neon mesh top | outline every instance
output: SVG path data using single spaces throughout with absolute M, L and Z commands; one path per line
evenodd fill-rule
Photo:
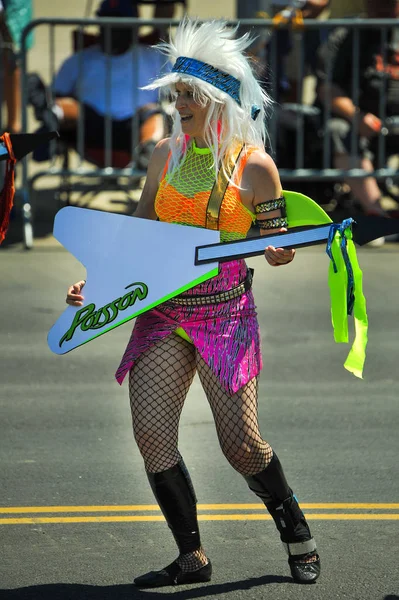
M 206 211 L 210 193 L 215 182 L 215 173 L 212 153 L 209 148 L 198 148 L 193 139 L 182 161 L 172 173 L 167 173 L 169 158 L 166 164 L 155 201 L 155 210 L 160 220 L 166 222 L 199 227 L 205 227 L 206 221 Z M 245 238 L 255 218 L 255 214 L 248 210 L 240 200 L 240 189 L 230 184 L 227 189 L 223 200 L 220 215 L 221 242 Z M 234 176 L 236 182 L 240 182 L 244 168 L 251 151 L 250 149 L 239 161 Z

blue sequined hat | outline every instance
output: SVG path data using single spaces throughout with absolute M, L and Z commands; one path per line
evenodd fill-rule
M 228 94 L 241 106 L 240 95 L 240 81 L 233 76 L 210 65 L 196 59 L 180 56 L 177 59 L 172 69 L 172 72 L 191 75 L 208 83 Z

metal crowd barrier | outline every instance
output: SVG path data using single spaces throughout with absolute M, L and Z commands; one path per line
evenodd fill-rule
M 352 98 L 356 104 L 359 97 L 359 34 L 362 29 L 373 27 L 381 30 L 382 40 L 386 39 L 388 29 L 397 24 L 394 19 L 334 19 L 322 21 L 306 19 L 302 26 L 293 28 L 291 23 L 281 23 L 277 29 L 290 29 L 296 41 L 295 55 L 292 59 L 298 86 L 291 116 L 294 120 L 295 146 L 292 150 L 295 156 L 293 168 L 279 168 L 281 179 L 295 188 L 293 181 L 331 181 L 370 176 L 371 173 L 357 168 L 346 170 L 332 168 L 331 136 L 328 132 L 327 123 L 331 116 L 331 97 L 323 110 L 321 134 L 322 140 L 322 168 L 313 168 L 306 165 L 307 151 L 305 140 L 305 127 L 306 115 L 317 109 L 304 103 L 303 88 L 305 68 L 304 35 L 306 31 L 322 31 L 327 36 L 334 28 L 343 26 L 353 29 L 353 57 Z M 106 115 L 104 144 L 105 166 L 88 168 L 84 158 L 84 121 L 81 113 L 77 135 L 77 153 L 79 158 L 77 167 L 71 168 L 66 160 L 59 166 L 55 145 L 52 149 L 49 165 L 36 171 L 32 177 L 28 176 L 28 158 L 23 161 L 22 186 L 22 205 L 25 248 L 30 248 L 33 244 L 32 204 L 35 185 L 40 179 L 50 176 L 59 176 L 70 191 L 78 187 L 70 181 L 72 177 L 100 178 L 105 181 L 128 176 L 133 183 L 146 174 L 137 168 L 135 153 L 139 138 L 138 123 L 135 117 L 132 122 L 131 161 L 125 169 L 112 167 L 111 126 L 111 115 Z M 83 49 L 85 30 L 99 25 L 106 30 L 106 44 L 110 45 L 110 30 L 112 26 L 133 28 L 134 43 L 137 43 L 139 26 L 166 28 L 178 26 L 180 20 L 160 19 L 127 19 L 117 18 L 63 19 L 49 18 L 32 21 L 23 31 L 21 46 L 23 131 L 27 131 L 28 108 L 27 104 L 26 81 L 28 71 L 28 56 L 26 50 L 26 38 L 30 31 L 39 27 L 46 27 L 48 31 L 48 60 L 50 83 L 55 75 L 55 52 L 57 31 L 62 27 L 77 27 L 77 52 Z M 252 30 L 268 47 L 268 92 L 275 98 L 278 83 L 276 79 L 279 57 L 275 24 L 273 20 L 257 19 L 244 19 L 239 21 L 230 21 L 231 25 L 240 24 L 242 30 Z M 380 135 L 377 162 L 373 175 L 378 179 L 397 176 L 399 171 L 385 166 L 385 137 Z M 284 107 L 276 103 L 276 109 L 269 121 L 270 145 L 268 149 L 274 157 L 279 124 L 277 115 Z M 382 85 L 380 91 L 380 117 L 385 124 L 386 85 Z M 352 131 L 352 152 L 356 151 L 359 124 L 355 122 Z M 327 65 L 327 90 L 331 84 L 331 60 Z M 137 88 L 137 71 L 132 63 L 134 94 Z M 108 108 L 111 103 L 108 96 Z

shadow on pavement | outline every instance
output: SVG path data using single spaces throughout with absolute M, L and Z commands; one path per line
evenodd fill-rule
M 188 600 L 222 594 L 240 590 L 249 590 L 253 587 L 279 583 L 293 583 L 292 578 L 270 575 L 228 583 L 201 586 L 180 591 L 175 588 L 170 592 L 158 592 L 151 590 L 141 590 L 132 585 L 96 586 L 73 584 L 53 584 L 33 586 L 8 590 L 0 590 L 0 600 L 134 600 L 138 599 L 157 600 L 173 595 L 174 600 Z M 388 596 L 386 600 L 391 600 Z

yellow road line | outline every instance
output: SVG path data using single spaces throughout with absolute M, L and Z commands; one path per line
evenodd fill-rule
M 0 514 L 56 513 L 111 512 L 136 512 L 159 511 L 158 505 L 106 505 L 102 506 L 98 505 L 89 505 L 85 506 L 38 506 L 0 507 Z M 340 509 L 351 510 L 399 510 L 399 503 L 301 503 L 301 508 L 315 510 L 336 510 Z M 198 510 L 258 510 L 263 507 L 263 504 L 257 503 L 250 504 L 197 504 Z
M 0 525 L 32 524 L 67 523 L 96 523 L 119 522 L 155 522 L 165 520 L 162 515 L 117 515 L 112 516 L 91 516 L 61 517 L 32 517 L 10 518 L 0 518 Z M 307 520 L 399 520 L 399 514 L 395 513 L 321 513 L 308 514 L 306 516 Z M 198 520 L 203 521 L 239 521 L 262 520 L 271 520 L 270 516 L 264 513 L 260 514 L 253 513 L 245 514 L 202 514 L 198 515 Z

